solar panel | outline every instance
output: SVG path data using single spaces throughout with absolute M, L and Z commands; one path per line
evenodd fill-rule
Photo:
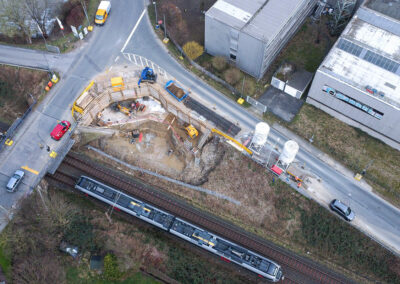
M 363 59 L 373 64 L 391 72 L 394 73 L 399 69 L 400 65 L 400 64 L 396 62 L 378 54 L 372 51 L 368 50 L 367 51 L 363 57 L 360 57 L 361 52 L 362 54 L 363 47 L 360 46 L 342 38 L 339 42 L 337 46 L 338 48 L 347 52 Z

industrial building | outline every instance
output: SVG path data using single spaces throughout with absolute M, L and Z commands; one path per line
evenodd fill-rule
M 400 149 L 400 2 L 396 0 L 366 0 L 358 10 L 316 72 L 313 82 L 308 95 L 307 102 L 319 108 L 341 120 L 360 129 L 381 140 L 395 148 Z
M 281 50 L 302 24 L 305 19 L 316 5 L 316 0 L 250 0 L 246 1 L 238 0 L 219 0 L 205 13 L 205 48 L 208 53 L 215 56 L 223 56 L 227 58 L 239 68 L 249 74 L 257 78 L 261 78 L 269 66 Z

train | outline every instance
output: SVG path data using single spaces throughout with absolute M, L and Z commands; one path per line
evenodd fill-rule
M 225 261 L 234 263 L 261 276 L 270 281 L 277 282 L 284 278 L 280 265 L 254 252 L 244 248 L 238 245 L 171 214 L 126 194 L 87 176 L 81 176 L 75 184 L 76 189 L 86 194 L 112 206 L 128 214 L 136 217 L 193 244 L 221 257 Z

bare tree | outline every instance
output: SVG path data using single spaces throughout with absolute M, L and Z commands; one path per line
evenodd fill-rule
M 51 10 L 49 4 L 49 0 L 21 0 L 23 1 L 25 6 L 26 6 L 26 11 L 27 13 L 34 22 L 36 24 L 40 27 L 40 29 L 42 32 L 44 37 L 47 37 L 47 31 L 46 24 L 47 22 L 50 18 L 50 14 Z
M 29 22 L 29 16 L 26 12 L 26 9 L 23 0 L 0 0 L 0 23 L 1 21 L 0 30 L 1 32 L 9 37 L 19 36 L 25 39 L 28 44 L 32 44 L 31 36 L 31 32 Z

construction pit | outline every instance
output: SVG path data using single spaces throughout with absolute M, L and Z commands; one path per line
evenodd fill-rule
M 127 163 L 192 185 L 201 185 L 207 180 L 207 176 L 210 172 L 219 162 L 224 151 L 220 151 L 216 138 L 211 135 L 211 131 L 215 126 L 211 123 L 202 119 L 200 115 L 185 107 L 183 103 L 177 101 L 161 87 L 164 83 L 162 79 L 160 83 L 154 84 L 142 84 L 138 87 L 137 75 L 140 70 L 134 69 L 128 71 L 125 69 L 97 77 L 75 102 L 73 112 L 79 121 L 79 125 L 75 132 L 75 138 L 80 149 L 84 146 L 91 146 Z M 111 85 L 111 78 L 119 77 L 123 79 L 123 86 L 116 87 Z M 196 135 L 190 135 L 189 129 L 194 129 Z

